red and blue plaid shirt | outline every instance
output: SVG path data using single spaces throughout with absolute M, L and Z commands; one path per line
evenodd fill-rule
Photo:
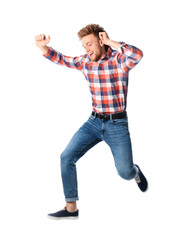
M 77 57 L 72 57 L 66 56 L 60 53 L 49 47 L 47 54 L 42 55 L 57 64 L 63 65 L 72 68 L 80 70 L 84 75 L 88 82 L 89 86 L 92 96 L 92 102 L 93 110 L 98 113 L 106 114 L 110 114 L 120 112 L 126 110 L 127 103 L 128 81 L 128 74 L 131 69 L 140 61 L 143 55 L 142 51 L 135 47 L 124 43 L 125 42 L 120 42 L 121 46 L 118 50 L 113 50 L 110 46 L 104 58 L 96 62 L 92 62 L 90 58 L 87 54 Z

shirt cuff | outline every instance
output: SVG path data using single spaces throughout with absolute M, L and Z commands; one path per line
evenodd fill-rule
M 53 50 L 51 47 L 48 47 L 48 50 L 46 54 L 43 54 L 44 57 L 49 57 L 51 53 Z
M 118 52 L 123 53 L 124 53 L 124 48 L 126 48 L 126 43 L 122 42 L 118 42 L 122 45 L 117 49 Z

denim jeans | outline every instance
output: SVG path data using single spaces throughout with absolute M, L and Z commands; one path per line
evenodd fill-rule
M 106 142 L 110 148 L 112 153 L 117 171 L 120 177 L 127 180 L 130 180 L 136 177 L 138 173 L 138 169 L 134 166 L 133 162 L 131 141 L 129 132 L 128 127 L 128 117 L 112 120 L 102 120 L 95 117 L 91 115 L 89 118 L 74 135 L 60 157 L 61 159 L 61 173 L 64 192 L 66 202 L 70 202 L 78 200 L 77 176 L 76 167 L 76 163 L 87 151 L 93 147 L 98 143 L 102 141 Z

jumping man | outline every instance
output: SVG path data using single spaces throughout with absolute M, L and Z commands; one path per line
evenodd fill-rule
M 78 31 L 78 35 L 86 52 L 87 53 L 78 57 L 72 57 L 66 56 L 50 47 L 46 46 L 50 41 L 50 35 L 47 39 L 44 33 L 35 37 L 36 44 L 44 54 L 42 55 L 55 63 L 71 68 L 79 70 L 83 73 L 89 85 L 92 98 L 92 112 L 88 119 L 74 135 L 61 155 L 61 173 L 66 205 L 64 209 L 54 213 L 48 214 L 48 216 L 55 219 L 72 218 L 77 218 L 79 214 L 77 207 L 76 201 L 79 200 L 78 195 L 77 181 L 76 162 L 90 149 L 100 142 L 105 141 L 110 148 L 112 153 L 117 171 L 120 177 L 126 180 L 134 179 L 141 191 L 146 192 L 148 184 L 146 179 L 138 165 L 134 165 L 133 161 L 131 141 L 128 126 L 128 119 L 126 109 L 127 103 L 128 81 L 128 74 L 131 69 L 136 66 L 141 59 L 143 55 L 142 51 L 135 47 L 123 42 L 118 42 L 111 40 L 105 30 L 97 24 L 90 24 Z

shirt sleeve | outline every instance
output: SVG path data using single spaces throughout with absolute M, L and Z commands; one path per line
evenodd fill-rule
M 138 64 L 140 60 L 141 60 L 143 56 L 143 52 L 139 49 L 131 45 L 127 44 L 123 42 L 119 42 L 121 43 L 121 47 L 117 49 L 118 54 L 117 55 L 118 62 L 120 63 L 125 70 L 126 71 L 130 70 Z
M 81 70 L 82 66 L 82 61 L 84 58 L 84 56 L 76 57 L 72 57 L 66 56 L 50 47 L 49 46 L 47 53 L 42 55 L 44 56 L 44 57 L 55 63 L 59 65 L 67 66 L 67 67 L 79 70 Z

